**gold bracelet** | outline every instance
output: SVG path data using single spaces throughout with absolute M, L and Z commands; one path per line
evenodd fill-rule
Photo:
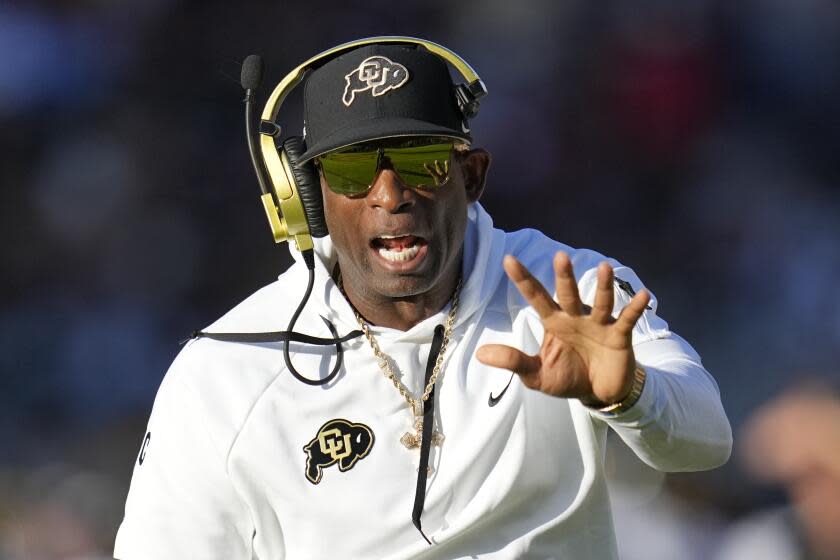
M 600 413 L 612 416 L 615 416 L 624 412 L 631 408 L 640 398 L 644 388 L 646 379 L 646 371 L 641 365 L 636 364 L 633 383 L 630 392 L 625 398 L 618 402 L 601 408 L 595 409 Z

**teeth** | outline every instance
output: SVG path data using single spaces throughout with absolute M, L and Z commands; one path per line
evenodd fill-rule
M 379 238 L 384 239 L 393 239 L 401 237 L 404 237 L 411 234 L 407 234 L 393 235 L 384 234 L 379 236 Z
M 410 260 L 415 257 L 421 248 L 417 245 L 413 245 L 398 251 L 392 250 L 382 247 L 378 249 L 379 254 L 386 260 L 392 262 L 404 262 Z

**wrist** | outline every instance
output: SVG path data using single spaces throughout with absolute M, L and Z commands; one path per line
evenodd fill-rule
M 583 402 L 584 405 L 602 414 L 613 416 L 620 414 L 630 409 L 640 398 L 644 388 L 646 380 L 646 370 L 640 365 L 636 363 L 633 380 L 629 393 L 623 399 L 611 404 L 591 403 Z

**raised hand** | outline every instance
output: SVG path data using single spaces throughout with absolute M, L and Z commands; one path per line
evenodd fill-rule
M 608 263 L 602 262 L 597 269 L 597 285 L 594 303 L 591 309 L 581 302 L 570 259 L 566 253 L 558 252 L 553 259 L 556 278 L 556 302 L 528 269 L 512 256 L 506 256 L 503 263 L 505 271 L 523 296 L 539 315 L 546 332 L 539 354 L 532 356 L 510 346 L 496 344 L 484 345 L 477 350 L 476 357 L 484 364 L 512 371 L 518 374 L 526 386 L 553 396 L 580 399 L 586 406 L 601 407 L 621 401 L 631 391 L 636 367 L 631 338 L 632 330 L 650 300 L 647 290 L 640 290 L 624 308 L 616 320 L 611 316 L 614 303 L 613 269 Z

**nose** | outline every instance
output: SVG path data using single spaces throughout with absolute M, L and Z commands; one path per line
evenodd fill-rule
M 365 199 L 368 205 L 373 208 L 380 208 L 389 213 L 397 213 L 406 211 L 416 203 L 415 192 L 403 183 L 398 175 L 394 170 L 388 168 L 384 168 L 379 171 L 372 186 Z

